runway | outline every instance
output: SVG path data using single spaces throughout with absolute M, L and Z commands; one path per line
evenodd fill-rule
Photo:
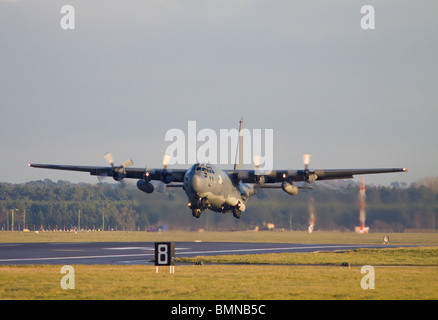
M 154 242 L 87 242 L 85 243 L 22 243 L 0 244 L 0 265 L 31 265 L 48 264 L 63 265 L 86 264 L 113 264 L 117 265 L 140 264 L 152 264 L 151 260 L 154 256 Z M 280 243 L 252 243 L 230 242 L 175 242 L 175 258 L 184 257 L 219 255 L 234 255 L 291 252 L 305 252 L 347 250 L 353 250 L 359 248 L 385 248 L 400 247 L 400 245 L 378 245 L 332 244 L 302 244 Z

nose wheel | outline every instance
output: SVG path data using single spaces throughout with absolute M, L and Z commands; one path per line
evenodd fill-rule
M 192 209 L 192 215 L 196 218 L 200 218 L 201 214 L 202 210 L 201 212 L 201 209 Z
M 192 210 L 192 214 L 195 218 L 199 218 L 201 215 L 202 211 L 208 208 L 209 206 L 208 202 L 206 197 L 202 198 L 201 198 L 196 202 L 196 206 L 195 206 L 190 203 L 189 202 L 189 206 Z

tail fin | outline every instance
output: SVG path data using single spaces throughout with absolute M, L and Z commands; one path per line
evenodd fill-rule
M 244 122 L 242 117 L 241 120 L 239 122 L 239 137 L 237 146 L 236 159 L 234 166 L 234 170 L 238 170 L 243 169 L 243 136 L 242 131 L 244 127 Z

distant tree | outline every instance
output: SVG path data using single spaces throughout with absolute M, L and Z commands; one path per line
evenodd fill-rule
M 242 230 L 272 223 L 278 228 L 301 230 L 307 230 L 309 218 L 309 199 L 314 198 L 315 230 L 352 230 L 358 224 L 359 210 L 358 198 L 359 186 L 353 183 L 317 184 L 315 191 L 301 192 L 295 196 L 290 196 L 280 190 L 262 190 L 247 202 L 247 209 L 239 220 L 234 219 L 231 214 L 220 214 L 206 210 L 200 219 L 194 219 L 187 207 L 187 197 L 182 189 L 170 189 L 163 192 L 155 192 L 149 195 L 131 187 L 121 188 L 116 184 L 105 183 L 93 184 L 74 184 L 63 181 L 44 180 L 18 184 L 0 183 L 0 225 L 4 230 L 10 221 L 10 209 L 18 209 L 15 218 L 16 228 L 23 225 L 23 213 L 26 209 L 26 224 L 30 229 L 49 228 L 77 228 L 78 211 L 81 210 L 81 226 L 98 229 L 102 227 L 102 217 L 105 221 L 105 229 L 130 230 L 144 230 L 150 227 L 164 225 L 174 229 L 196 230 L 201 228 L 212 230 Z M 391 187 L 367 186 L 367 194 L 366 222 L 373 231 L 384 230 L 402 231 L 406 228 L 438 228 L 438 191 L 435 187 L 435 179 L 426 179 L 408 187 L 393 183 Z

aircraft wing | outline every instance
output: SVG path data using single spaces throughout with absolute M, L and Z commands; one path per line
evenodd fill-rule
M 163 180 L 164 175 L 172 182 L 183 182 L 184 175 L 187 170 L 183 169 L 174 169 L 170 170 L 161 168 L 159 169 L 154 168 L 150 169 L 142 168 L 124 168 L 121 171 L 119 167 L 87 166 L 61 165 L 45 164 L 29 164 L 30 167 L 49 169 L 60 170 L 72 171 L 87 172 L 91 175 L 100 176 L 106 176 L 123 175 L 123 178 L 139 179 L 143 179 L 147 176 L 149 180 Z
M 311 180 L 310 182 L 321 180 L 350 179 L 355 175 L 390 173 L 401 172 L 406 172 L 407 168 L 383 168 L 379 169 L 333 169 L 311 170 L 274 170 L 266 174 L 262 172 L 254 170 L 226 170 L 227 173 L 236 180 L 246 183 L 256 183 L 260 181 L 260 177 L 263 177 L 265 183 L 276 183 L 284 181 L 307 181 Z

